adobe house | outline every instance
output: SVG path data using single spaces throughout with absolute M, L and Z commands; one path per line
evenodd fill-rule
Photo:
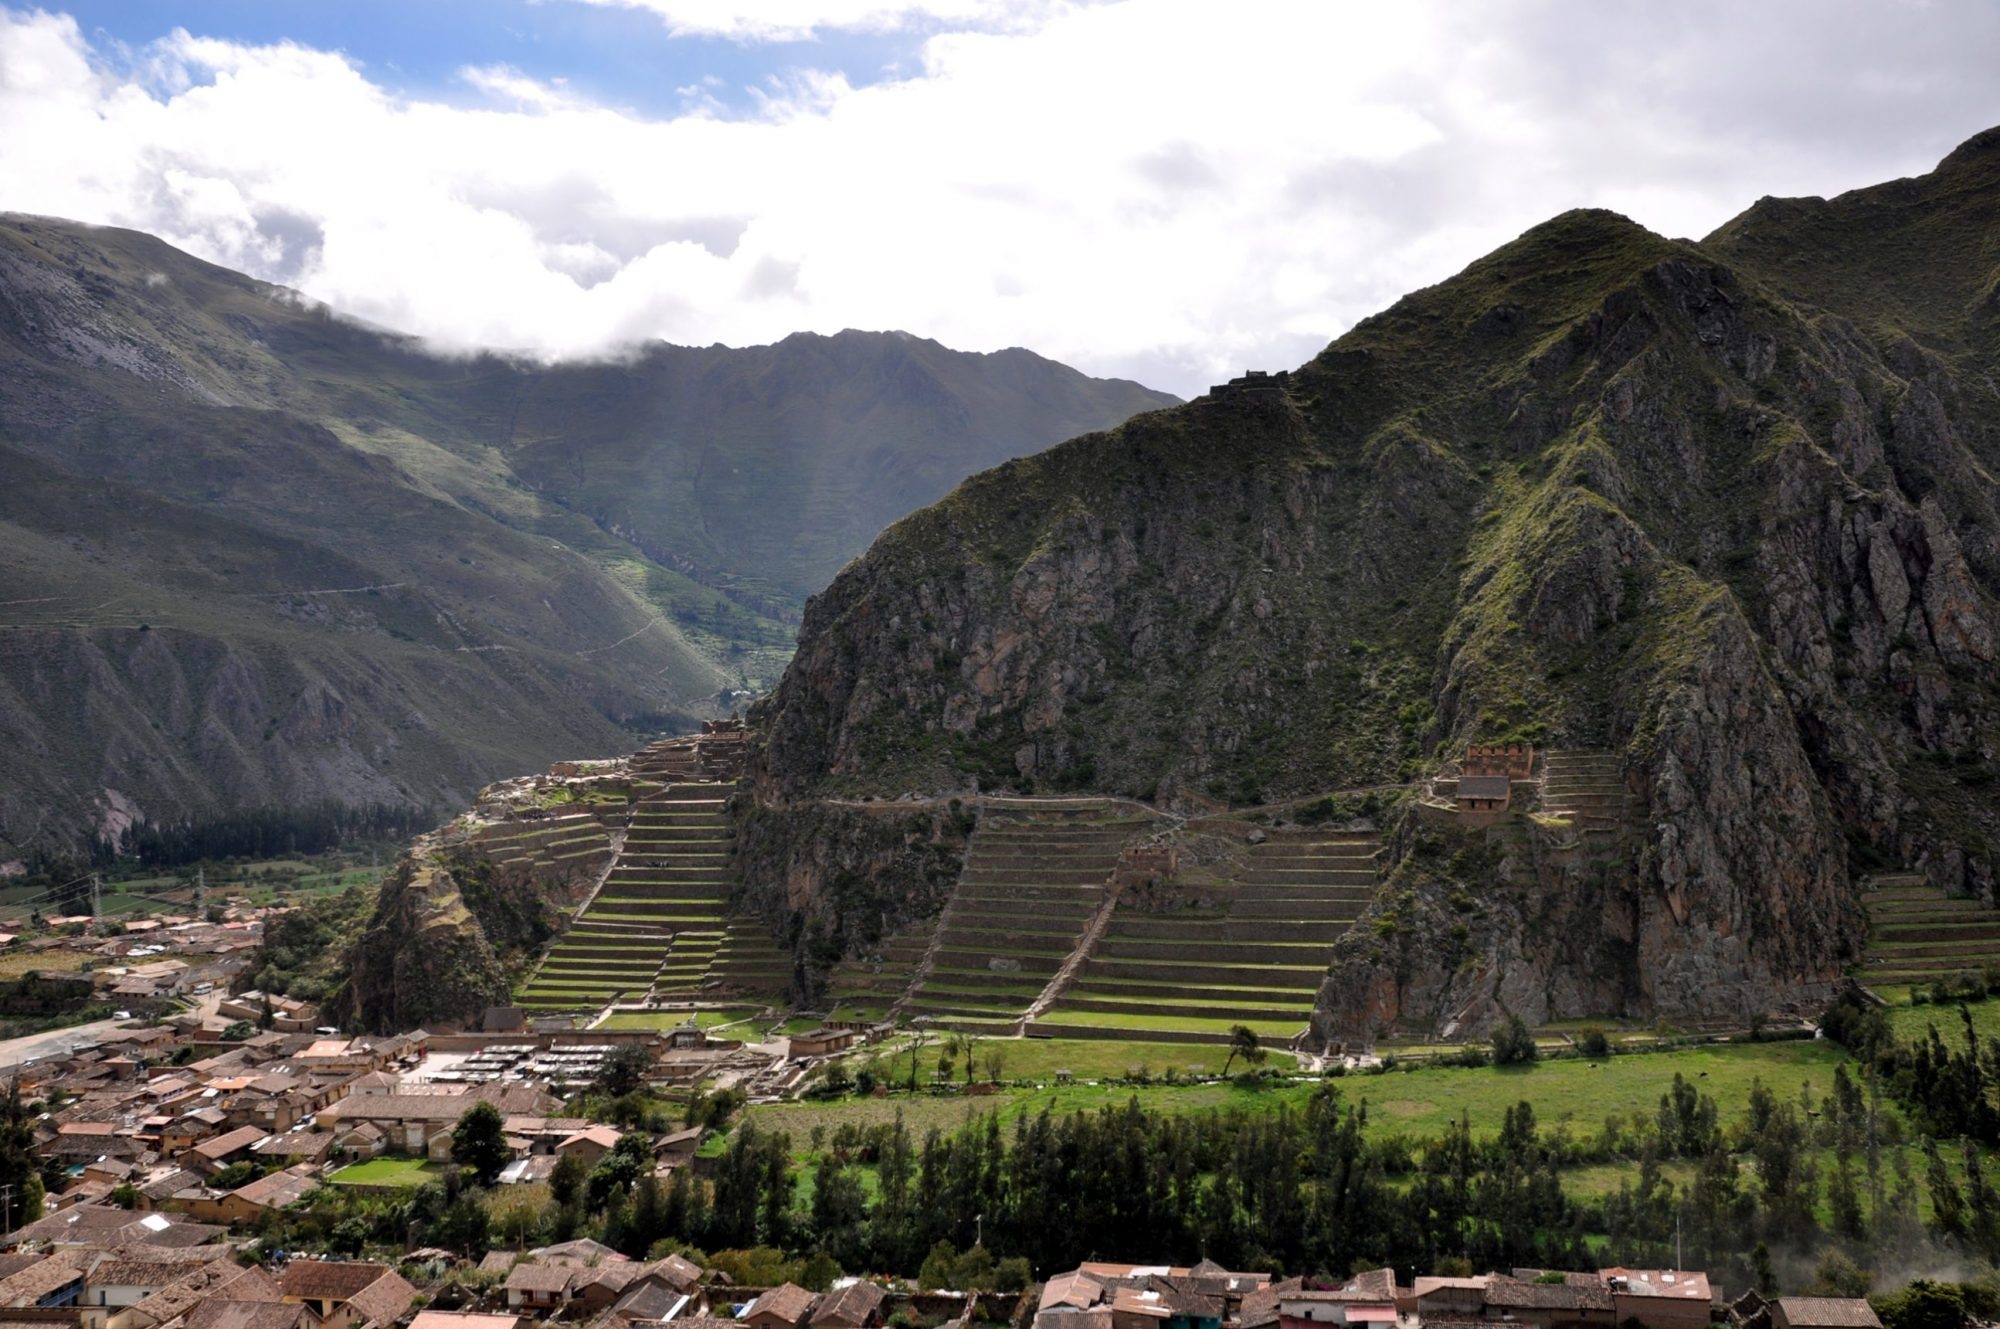
M 405 1313 L 416 1294 L 416 1289 L 388 1266 L 379 1263 L 295 1260 L 286 1266 L 278 1281 L 283 1303 L 305 1305 L 317 1315 L 325 1329 L 347 1329 L 354 1324 L 391 1323 Z
M 580 1271 L 566 1264 L 528 1261 L 513 1266 L 504 1284 L 507 1307 L 517 1312 L 538 1317 L 551 1313 L 565 1305 L 570 1299 L 571 1286 Z
M 820 1056 L 844 1051 L 856 1041 L 857 1035 L 851 1030 L 823 1026 L 807 1032 L 791 1036 L 788 1041 L 790 1057 Z
M 883 1322 L 882 1310 L 885 1294 L 881 1287 L 865 1281 L 857 1281 L 821 1299 L 809 1318 L 810 1329 L 871 1329 Z
M 613 1128 L 599 1125 L 577 1131 L 564 1138 L 556 1147 L 557 1155 L 577 1155 L 585 1164 L 593 1166 L 616 1147 L 622 1134 Z
M 1584 1329 L 1595 1326 L 1610 1329 L 1616 1317 L 1612 1294 L 1602 1278 L 1596 1274 L 1565 1272 L 1561 1283 L 1522 1280 L 1495 1275 L 1490 1281 L 1485 1295 L 1486 1319 L 1497 1318 L 1540 1329 Z
M 1599 1271 L 1613 1297 L 1616 1324 L 1623 1325 L 1634 1319 L 1646 1329 L 1707 1329 L 1713 1297 L 1707 1275 L 1701 1271 L 1606 1269 Z
M 742 1318 L 743 1323 L 754 1329 L 796 1329 L 812 1310 L 816 1299 L 813 1293 L 795 1284 L 786 1283 L 763 1294 L 754 1301 Z
M 181 1281 L 203 1267 L 230 1258 L 227 1248 L 215 1247 L 186 1252 L 149 1251 L 127 1256 L 113 1255 L 93 1262 L 86 1274 L 82 1302 L 81 1323 L 88 1329 L 102 1329 L 115 1313 L 134 1306 L 156 1292 Z
M 1465 775 L 1458 780 L 1455 796 L 1458 816 L 1467 825 L 1492 825 L 1507 815 L 1511 794 L 1511 780 L 1505 775 Z
M 1866 1299 L 1788 1296 L 1773 1299 L 1770 1303 L 1770 1318 L 1774 1329 L 1881 1329 L 1881 1322 Z

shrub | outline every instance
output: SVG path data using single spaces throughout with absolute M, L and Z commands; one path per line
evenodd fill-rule
M 1531 1032 L 1519 1016 L 1510 1014 L 1506 1023 L 1493 1033 L 1493 1061 L 1500 1066 L 1532 1063 L 1538 1059 L 1539 1051 Z
M 1582 1056 L 1592 1059 L 1602 1059 L 1612 1054 L 1607 1032 L 1601 1027 L 1592 1026 L 1581 1031 L 1577 1039 L 1577 1048 Z

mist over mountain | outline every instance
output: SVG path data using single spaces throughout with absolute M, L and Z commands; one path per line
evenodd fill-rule
M 891 520 L 945 493 L 964 475 L 1173 399 L 1128 382 L 1091 379 L 1021 349 L 975 356 L 901 333 L 800 334 L 763 348 L 640 346 L 616 362 L 542 365 L 502 356 L 446 358 L 133 232 L 13 215 L 0 220 L 0 696 L 0 856 L 73 842 L 85 831 L 301 802 L 455 806 L 484 781 L 571 755 L 621 751 L 769 685 L 788 656 L 802 603 Z

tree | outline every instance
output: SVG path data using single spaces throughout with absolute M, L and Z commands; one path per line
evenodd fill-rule
M 452 1132 L 451 1156 L 454 1162 L 471 1169 L 480 1185 L 491 1185 L 512 1158 L 513 1150 L 505 1141 L 504 1118 L 492 1102 L 482 1101 L 471 1106 L 462 1114 Z
M 798 1276 L 799 1285 L 813 1292 L 824 1292 L 830 1289 L 834 1281 L 843 1275 L 840 1264 L 824 1251 L 817 1251 L 806 1260 Z
M 44 1191 L 35 1146 L 35 1120 L 20 1098 L 18 1081 L 10 1082 L 4 1100 L 0 1100 L 0 1185 L 5 1187 L 5 1206 L 0 1211 L 0 1230 L 10 1231 L 22 1224 L 40 1218 Z
M 644 1087 L 652 1068 L 652 1056 L 642 1044 L 626 1043 L 617 1047 L 604 1061 L 596 1082 L 598 1091 L 614 1099 L 635 1093 Z
M 959 1253 L 948 1241 L 940 1240 L 935 1243 L 927 1254 L 918 1272 L 917 1280 L 920 1288 L 926 1290 L 957 1289 Z
M 593 1211 L 601 1209 L 615 1197 L 622 1198 L 632 1193 L 642 1175 L 650 1171 L 652 1162 L 649 1144 L 643 1134 L 632 1133 L 622 1136 L 612 1150 L 601 1157 L 588 1174 L 585 1185 L 586 1207 Z
M 1267 1055 L 1262 1047 L 1255 1031 L 1246 1025 L 1238 1024 L 1232 1028 L 1230 1035 L 1230 1051 L 1223 1070 L 1223 1076 L 1227 1076 L 1234 1061 L 1240 1057 L 1252 1066 L 1261 1064 Z
M 1955 1285 L 1917 1278 L 1900 1292 L 1878 1299 L 1876 1306 L 1886 1329 L 1961 1329 L 1970 1319 L 1961 1289 Z
M 1840 1249 L 1829 1249 L 1819 1262 L 1812 1290 L 1814 1295 L 1842 1298 L 1865 1298 L 1872 1289 L 1872 1275 Z
M 1538 1059 L 1539 1051 L 1531 1032 L 1519 1015 L 1510 1014 L 1506 1024 L 1496 1029 L 1492 1038 L 1494 1063 L 1500 1066 L 1532 1063 Z
M 557 1161 L 551 1173 L 549 1181 L 551 1197 L 559 1207 L 567 1207 L 579 1200 L 590 1168 L 576 1154 L 563 1154 Z

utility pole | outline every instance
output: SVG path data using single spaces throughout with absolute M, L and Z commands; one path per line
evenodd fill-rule
M 197 915 L 201 915 L 205 909 L 205 866 L 198 866 L 197 873 L 197 880 L 194 893 L 194 910 Z
M 93 922 L 97 923 L 102 921 L 101 891 L 101 880 L 98 873 L 93 872 L 90 879 L 91 883 L 91 911 Z
M 13 1183 L 0 1183 L 0 1230 L 11 1232 L 13 1228 L 11 1217 L 11 1199 L 14 1188 Z

